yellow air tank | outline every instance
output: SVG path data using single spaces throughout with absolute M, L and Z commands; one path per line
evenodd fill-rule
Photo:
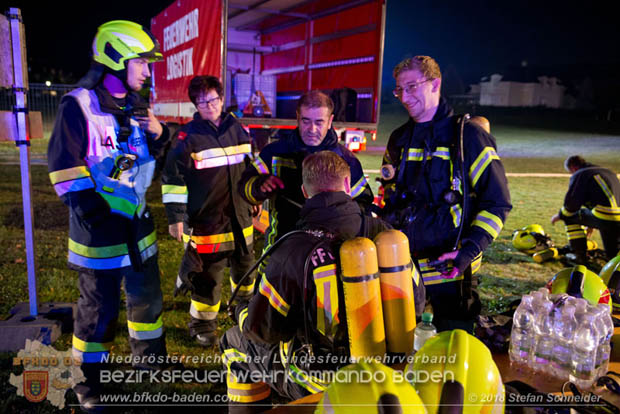
M 417 271 L 412 265 L 407 237 L 399 230 L 388 230 L 382 232 L 375 238 L 380 276 L 381 293 L 384 321 L 386 332 L 387 351 L 395 353 L 406 353 L 413 350 L 414 329 L 416 325 L 414 295 L 412 277 L 412 270 Z
M 558 258 L 559 254 L 558 249 L 553 247 L 534 253 L 532 256 L 533 260 L 538 263 L 542 263 L 549 260 Z
M 375 244 L 370 239 L 358 237 L 344 242 L 340 249 L 340 257 L 342 272 L 341 277 L 343 284 L 346 314 L 348 330 L 350 353 L 354 359 L 371 356 L 383 356 L 386 350 L 384 320 L 381 303 L 380 281 L 378 272 L 377 255 Z

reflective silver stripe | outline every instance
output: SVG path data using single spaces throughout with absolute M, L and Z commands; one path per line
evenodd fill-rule
M 158 249 L 157 243 L 155 242 L 140 253 L 142 261 L 144 262 L 145 261 L 149 258 L 153 256 L 157 253 Z
M 68 259 L 69 263 L 85 268 L 98 270 L 122 268 L 131 265 L 131 261 L 129 255 L 124 255 L 111 258 L 88 258 L 77 254 L 69 250 Z
M 163 328 L 159 328 L 151 331 L 137 331 L 130 328 L 128 328 L 129 336 L 134 339 L 141 340 L 155 339 L 161 337 L 163 332 Z
M 246 154 L 235 154 L 237 155 L 223 156 L 215 158 L 211 158 L 200 160 L 195 160 L 195 165 L 196 169 L 202 169 L 218 167 L 226 165 L 233 165 L 238 164 L 243 162 Z
M 187 194 L 176 194 L 170 193 L 168 194 L 163 194 L 162 199 L 163 203 L 182 203 L 187 204 L 188 196 Z

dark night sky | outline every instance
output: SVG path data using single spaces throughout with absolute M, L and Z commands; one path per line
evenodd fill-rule
M 455 71 L 465 84 L 476 82 L 480 77 L 496 73 L 505 73 L 511 68 L 518 68 L 526 60 L 530 69 L 550 75 L 589 71 L 596 72 L 599 66 L 605 67 L 608 73 L 620 68 L 620 48 L 617 44 L 620 32 L 617 15 L 611 11 L 613 2 L 594 1 L 594 5 L 569 6 L 570 2 L 550 1 L 493 1 L 471 0 L 466 2 L 437 1 L 388 0 L 388 7 L 384 62 L 384 80 L 391 84 L 391 68 L 404 57 L 425 53 L 436 58 L 445 74 L 447 70 Z M 97 26 L 106 21 L 116 19 L 126 19 L 149 25 L 150 18 L 171 4 L 171 0 L 140 1 L 136 0 L 92 2 L 41 2 L 29 0 L 3 0 L 2 12 L 9 7 L 21 7 L 25 24 L 31 71 L 38 71 L 43 66 L 60 68 L 79 77 L 88 69 L 88 50 Z

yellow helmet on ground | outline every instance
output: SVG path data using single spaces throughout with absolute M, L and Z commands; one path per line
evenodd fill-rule
M 620 255 L 618 255 L 605 264 L 601 270 L 599 275 L 609 290 L 612 302 L 613 310 L 620 311 Z
M 377 362 L 360 362 L 343 367 L 334 374 L 334 379 L 328 387 L 316 408 L 315 414 L 326 414 L 330 413 L 339 414 L 351 413 L 352 414 L 398 413 L 427 414 L 424 404 L 414 389 L 405 379 L 403 374 Z
M 546 235 L 542 226 L 538 224 L 531 224 L 520 229 L 513 231 L 512 246 L 523 252 L 530 254 L 535 252 L 538 250 L 550 247 L 550 238 Z
M 415 354 L 414 361 L 407 366 L 405 376 L 414 386 L 430 414 L 438 413 L 441 407 L 460 407 L 456 412 L 465 413 L 504 413 L 505 390 L 499 371 L 488 348 L 478 339 L 463 330 L 457 329 L 450 331 L 445 331 L 427 340 L 420 350 Z
M 136 58 L 145 58 L 152 62 L 158 61 L 163 59 L 160 49 L 159 43 L 149 30 L 138 24 L 130 21 L 122 20 L 116 20 L 105 23 L 99 27 L 92 44 L 93 60 L 107 67 L 113 71 L 120 71 L 126 69 L 126 61 Z
M 578 265 L 572 268 L 567 268 L 560 271 L 548 282 L 547 286 L 553 294 L 567 293 L 572 296 L 586 299 L 591 305 L 596 306 L 600 303 L 608 304 L 611 312 L 611 300 L 609 291 L 602 278 L 582 265 Z

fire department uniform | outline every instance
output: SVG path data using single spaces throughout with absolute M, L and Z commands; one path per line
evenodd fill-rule
M 299 216 L 300 207 L 304 202 L 304 197 L 301 190 L 302 178 L 302 163 L 305 157 L 309 154 L 325 150 L 330 150 L 341 156 L 351 168 L 351 196 L 365 210 L 373 203 L 372 191 L 365 177 L 360 163 L 353 153 L 339 143 L 336 132 L 331 127 L 326 136 L 319 146 L 307 146 L 302 140 L 297 129 L 287 136 L 266 146 L 252 163 L 244 172 L 241 180 L 239 189 L 245 199 L 249 202 L 256 205 L 262 203 L 269 195 L 261 192 L 260 187 L 264 181 L 272 175 L 281 178 L 284 184 L 284 188 L 278 190 L 275 199 L 269 203 L 269 226 L 266 232 L 264 252 L 278 240 L 280 236 L 294 229 Z M 265 269 L 261 266 L 260 273 Z
M 346 365 L 348 356 L 348 341 L 345 323 L 343 291 L 337 275 L 339 266 L 334 245 L 326 239 L 308 261 L 307 290 L 304 300 L 304 273 L 308 256 L 320 238 L 310 233 L 290 235 L 273 253 L 260 282 L 258 293 L 251 298 L 249 304 L 239 304 L 235 310 L 239 325 L 228 330 L 220 342 L 223 360 L 228 372 L 228 394 L 230 401 L 244 403 L 261 401 L 270 396 L 270 386 L 280 394 L 293 399 L 323 391 L 327 385 L 322 379 L 309 374 L 308 370 L 335 369 L 339 364 Z M 301 211 L 301 229 L 320 230 L 331 234 L 338 240 L 343 241 L 358 236 L 373 237 L 390 226 L 373 217 L 363 217 L 358 204 L 343 192 L 322 192 L 308 200 Z M 305 341 L 311 343 L 315 357 L 324 359 L 310 366 L 303 366 L 304 353 L 300 348 Z M 265 374 L 265 382 L 253 382 L 246 376 L 253 372 L 259 372 Z M 308 337 L 306 337 L 304 320 L 307 321 Z
M 157 259 L 158 248 L 152 216 L 146 204 L 145 195 L 155 170 L 156 159 L 163 156 L 169 136 L 167 127 L 157 140 L 139 127 L 138 121 L 128 115 L 131 107 L 146 106 L 137 93 L 129 92 L 124 100 L 114 99 L 103 86 L 92 89 L 77 88 L 63 98 L 49 143 L 48 162 L 51 182 L 62 201 L 69 207 L 70 219 L 68 255 L 69 268 L 79 271 L 79 286 L 80 294 L 73 338 L 73 354 L 85 363 L 101 362 L 109 352 L 114 339 L 119 309 L 121 283 L 123 279 L 126 294 L 127 318 L 130 345 L 134 356 L 165 355 L 166 351 L 161 315 L 162 309 L 162 297 Z
M 191 238 L 201 259 L 203 271 L 194 276 L 190 310 L 191 319 L 190 330 L 192 335 L 216 331 L 216 318 L 220 305 L 221 286 L 225 267 L 230 266 L 231 285 L 234 290 L 240 279 L 254 263 L 253 248 L 252 206 L 244 200 L 236 190 L 247 160 L 251 154 L 250 138 L 233 115 L 223 112 L 219 127 L 196 113 L 193 121 L 182 127 L 178 134 L 175 146 L 169 153 L 162 179 L 162 192 L 169 223 L 186 222 L 191 231 Z M 250 277 L 239 291 L 241 299 L 252 294 L 254 278 Z
M 435 115 L 430 122 L 417 123 L 411 118 L 391 134 L 384 157 L 383 164 L 391 164 L 396 172 L 394 178 L 386 184 L 387 208 L 404 208 L 396 202 L 398 197 L 403 195 L 411 209 L 409 222 L 401 230 L 408 236 L 413 259 L 417 261 L 427 292 L 431 299 L 439 330 L 442 319 L 470 318 L 458 308 L 463 273 L 470 265 L 473 273 L 480 268 L 482 251 L 499 235 L 511 206 L 505 171 L 496 150 L 495 139 L 473 123 L 466 123 L 464 129 L 464 160 L 466 177 L 460 177 L 460 162 L 457 162 L 458 123 L 446 101 L 441 99 Z M 453 264 L 460 270 L 460 276 L 453 279 L 442 278 L 439 271 L 428 263 L 440 255 L 452 250 L 458 236 L 461 220 L 465 220 L 459 253 Z M 445 194 L 452 189 L 459 193 L 458 203 L 451 205 L 445 201 Z M 463 184 L 468 185 L 470 211 L 463 211 Z
M 584 259 L 587 248 L 587 241 L 584 226 L 599 229 L 608 260 L 616 256 L 620 247 L 620 183 L 615 173 L 605 168 L 590 164 L 586 165 L 574 173 L 571 177 L 568 191 L 565 196 L 564 204 L 560 210 L 559 215 L 565 224 L 570 246 L 579 259 Z

